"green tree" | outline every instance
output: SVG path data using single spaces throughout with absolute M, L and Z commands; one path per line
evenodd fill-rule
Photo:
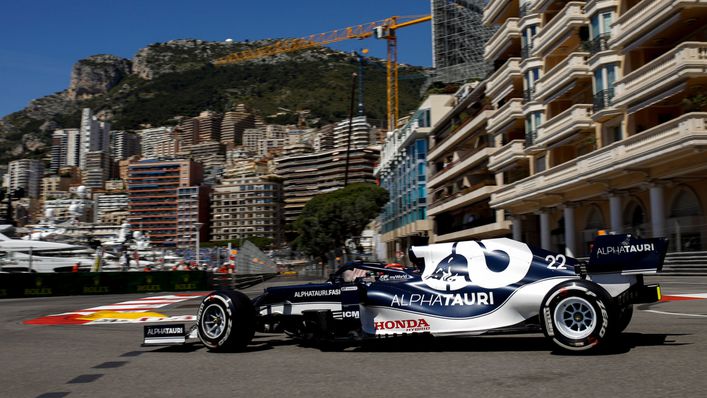
M 386 190 L 370 183 L 356 183 L 336 191 L 318 195 L 311 199 L 304 208 L 302 213 L 293 225 L 299 234 L 294 242 L 295 246 L 306 254 L 317 257 L 326 263 L 328 253 L 332 251 L 343 247 L 346 240 L 361 234 L 367 224 L 380 213 L 382 207 L 388 200 L 389 196 Z

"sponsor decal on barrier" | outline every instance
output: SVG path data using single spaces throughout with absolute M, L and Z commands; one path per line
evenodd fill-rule
M 426 331 L 430 330 L 430 326 L 428 322 L 423 318 L 417 319 L 398 320 L 392 321 L 378 321 L 374 322 L 374 328 L 376 331 L 381 330 L 400 330 L 406 332 L 413 332 Z
M 478 292 L 450 294 L 412 294 L 408 295 L 404 294 L 398 295 L 394 295 L 391 301 L 391 306 L 404 307 L 415 305 L 442 306 L 471 305 L 495 305 L 493 292 L 488 292 Z
M 323 290 L 301 291 L 294 292 L 294 298 L 309 297 L 333 296 L 339 296 L 341 293 L 339 289 L 327 289 Z
M 52 289 L 48 287 L 42 287 L 42 279 L 37 277 L 35 284 L 37 288 L 24 288 L 24 296 L 43 296 L 52 295 L 53 293 Z

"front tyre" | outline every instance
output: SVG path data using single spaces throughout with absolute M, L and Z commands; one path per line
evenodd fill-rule
M 197 320 L 198 334 L 201 341 L 206 347 L 213 351 L 239 351 L 244 349 L 250 342 L 254 336 L 256 319 L 255 309 L 248 297 L 241 292 L 233 291 L 214 291 L 204 298 L 197 313 Z
M 541 312 L 541 324 L 544 334 L 562 349 L 572 351 L 587 351 L 606 344 L 608 340 L 612 337 L 617 326 L 616 311 L 613 307 L 611 298 L 605 290 L 594 283 L 582 280 L 564 282 L 558 285 L 549 292 L 542 301 Z

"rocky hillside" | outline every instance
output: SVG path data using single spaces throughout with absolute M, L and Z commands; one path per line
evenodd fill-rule
M 67 89 L 32 101 L 26 108 L 0 119 L 0 164 L 19 157 L 44 157 L 48 152 L 51 133 L 54 129 L 79 127 L 81 108 L 90 107 L 103 119 L 111 121 L 115 129 L 131 129 L 175 123 L 178 116 L 194 116 L 204 110 L 222 111 L 237 103 L 245 103 L 265 116 L 276 113 L 279 107 L 310 110 L 312 117 L 319 118 L 322 123 L 339 120 L 348 116 L 351 74 L 358 71 L 356 59 L 348 54 L 322 48 L 275 56 L 234 65 L 215 67 L 211 61 L 233 52 L 264 45 L 267 41 L 243 43 L 235 42 L 208 42 L 200 40 L 175 40 L 165 43 L 156 43 L 139 50 L 132 60 L 109 55 L 95 55 L 77 62 L 71 72 L 71 84 Z M 371 119 L 385 120 L 385 69 L 381 61 L 371 59 L 365 64 L 364 75 L 366 113 Z M 419 101 L 419 90 L 425 79 L 402 79 L 400 90 L 400 105 L 403 112 L 414 109 Z M 401 76 L 420 73 L 420 68 L 402 67 Z

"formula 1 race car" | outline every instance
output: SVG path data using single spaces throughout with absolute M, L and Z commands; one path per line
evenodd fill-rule
M 356 262 L 343 266 L 325 282 L 266 288 L 263 294 L 251 300 L 242 293 L 234 291 L 214 291 L 204 298 L 198 310 L 196 327 L 200 341 L 213 351 L 231 351 L 245 349 L 256 332 L 283 332 L 296 337 L 326 341 L 341 339 L 360 339 L 423 333 L 434 335 L 477 335 L 493 332 L 541 331 L 561 349 L 573 351 L 591 350 L 605 345 L 626 328 L 632 318 L 632 304 L 654 302 L 660 300 L 660 286 L 643 284 L 643 274 L 661 271 L 667 247 L 666 238 L 638 239 L 628 235 L 606 235 L 597 238 L 587 263 L 565 255 L 531 247 L 524 243 L 505 238 L 435 244 L 410 249 L 410 257 L 418 268 L 389 267 L 378 263 Z

